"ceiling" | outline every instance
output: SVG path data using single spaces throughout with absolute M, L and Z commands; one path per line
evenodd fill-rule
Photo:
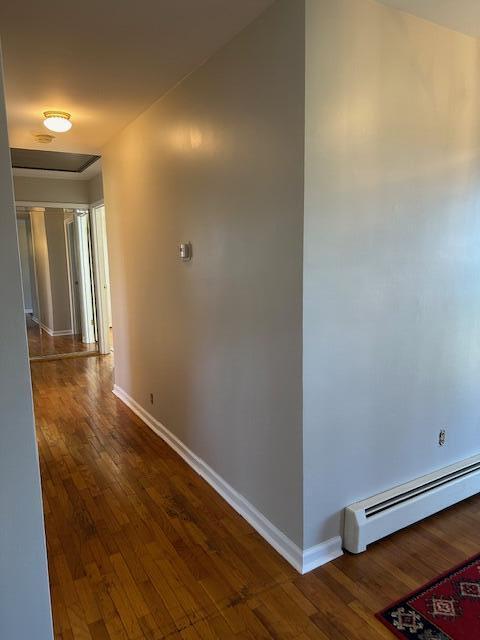
M 439 24 L 454 30 L 476 37 L 480 37 L 480 0 L 379 0 L 384 4 Z
M 43 2 L 36 0 L 0 0 L 0 35 L 3 50 L 10 145 L 18 148 L 98 154 L 109 139 L 233 37 L 270 5 L 273 0 L 135 0 L 83 0 L 77 3 L 54 0 Z M 73 128 L 67 133 L 57 135 L 53 143 L 46 145 L 36 141 L 33 135 L 47 132 L 42 123 L 42 112 L 51 109 L 67 111 L 72 114 Z

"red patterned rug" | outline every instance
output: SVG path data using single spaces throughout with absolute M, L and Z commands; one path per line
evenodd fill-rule
M 398 638 L 412 640 L 469 640 L 480 639 L 480 554 L 449 571 L 383 611 L 376 615 Z

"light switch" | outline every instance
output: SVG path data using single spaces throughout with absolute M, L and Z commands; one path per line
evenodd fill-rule
M 192 246 L 190 242 L 186 243 L 181 243 L 179 246 L 179 252 L 180 258 L 184 261 L 190 261 L 192 257 Z

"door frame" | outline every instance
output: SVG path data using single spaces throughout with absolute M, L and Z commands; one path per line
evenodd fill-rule
M 90 216 L 92 236 L 93 254 L 93 266 L 95 285 L 96 306 L 97 312 L 98 347 L 99 353 L 105 355 L 111 352 L 109 334 L 110 328 L 108 314 L 108 296 L 110 296 L 106 275 L 108 265 L 105 264 L 106 248 L 107 239 L 106 236 L 106 218 L 104 200 L 97 202 L 90 206 Z
M 99 344 L 97 338 L 97 327 L 98 317 L 96 275 L 97 268 L 96 261 L 96 253 L 93 247 L 91 217 L 91 210 L 92 206 L 84 203 L 60 202 L 36 202 L 32 201 L 16 200 L 15 205 L 17 208 L 24 209 L 30 213 L 30 222 L 32 211 L 36 210 L 45 212 L 45 209 L 50 208 L 63 210 L 66 213 L 72 213 L 75 219 L 77 213 L 82 213 L 88 217 L 89 225 L 88 244 L 89 268 L 92 275 L 91 282 L 92 290 L 91 294 L 93 311 L 93 333 L 97 348 L 91 351 L 81 351 L 72 353 L 55 355 L 49 354 L 37 356 L 30 356 L 30 361 L 49 360 L 76 357 L 82 357 L 99 355 Z M 38 293 L 37 268 L 35 256 L 34 237 L 32 232 L 31 237 L 33 253 L 32 257 L 34 262 L 35 287 L 36 291 L 38 309 L 40 314 L 40 301 Z M 70 279 L 70 271 L 68 268 L 68 276 Z
M 37 273 L 37 264 L 34 232 L 33 234 L 32 215 L 36 212 L 41 212 L 45 213 L 45 208 L 38 205 L 29 209 L 29 216 L 30 236 L 32 255 L 32 262 L 33 266 L 36 304 L 36 309 L 37 317 L 32 314 L 32 318 L 38 325 L 40 333 L 40 340 L 42 340 L 42 315 L 40 301 Z
M 72 333 L 73 335 L 77 335 L 79 326 L 76 310 L 76 302 L 75 286 L 73 280 L 73 265 L 72 260 L 75 258 L 71 254 L 70 240 L 69 235 L 69 229 L 71 226 L 71 232 L 75 233 L 74 226 L 74 214 L 72 213 L 70 218 L 64 218 L 64 224 L 65 242 L 67 261 L 67 270 L 69 289 L 70 309 Z
M 92 344 L 96 342 L 96 292 L 91 289 L 97 289 L 93 279 L 92 266 L 93 258 L 91 249 L 90 222 L 90 210 L 86 208 L 75 211 L 74 219 L 76 240 L 77 264 L 80 277 L 79 279 L 80 309 L 82 317 L 82 342 L 86 344 Z

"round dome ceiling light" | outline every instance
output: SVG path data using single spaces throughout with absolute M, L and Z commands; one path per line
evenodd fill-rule
M 43 115 L 44 115 L 44 121 L 43 123 L 45 127 L 54 132 L 61 133 L 69 131 L 72 127 L 71 116 L 68 112 L 56 111 L 45 111 Z
M 48 144 L 52 142 L 55 138 L 56 137 L 50 134 L 36 134 L 35 137 L 37 141 L 38 142 L 44 144 Z

